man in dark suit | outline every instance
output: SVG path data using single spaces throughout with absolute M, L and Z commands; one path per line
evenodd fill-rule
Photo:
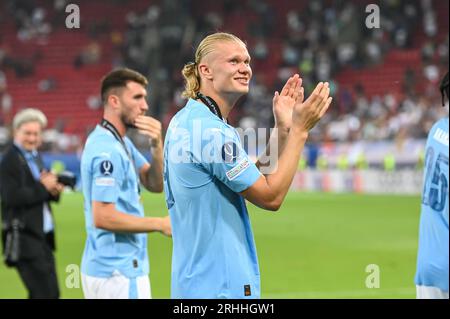
M 7 265 L 16 268 L 29 293 L 29 298 L 59 298 L 59 291 L 53 253 L 55 246 L 53 218 L 49 201 L 58 201 L 63 185 L 58 183 L 56 175 L 44 169 L 42 160 L 37 151 L 41 143 L 42 131 L 47 123 L 47 119 L 41 111 L 34 109 L 25 109 L 17 114 L 13 119 L 14 142 L 4 153 L 0 166 L 0 190 L 2 214 L 2 238 L 4 258 Z

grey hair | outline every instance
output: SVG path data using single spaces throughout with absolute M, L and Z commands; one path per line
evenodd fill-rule
M 16 114 L 13 120 L 13 129 L 15 130 L 19 128 L 22 124 L 30 122 L 36 122 L 40 123 L 41 127 L 44 128 L 47 126 L 47 118 L 43 112 L 37 109 L 32 108 L 29 108 L 22 110 Z

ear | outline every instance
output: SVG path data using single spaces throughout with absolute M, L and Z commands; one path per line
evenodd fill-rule
M 115 109 L 119 107 L 119 99 L 117 95 L 111 94 L 108 97 L 107 104 L 111 106 L 114 110 Z
M 213 78 L 212 71 L 210 67 L 205 63 L 201 63 L 203 64 L 199 64 L 198 68 L 200 76 L 205 78 L 209 80 L 212 80 Z

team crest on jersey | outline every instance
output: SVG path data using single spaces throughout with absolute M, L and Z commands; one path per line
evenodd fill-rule
M 112 174 L 113 170 L 113 165 L 110 160 L 106 160 L 102 162 L 101 162 L 100 166 L 100 170 L 103 175 L 107 175 L 108 176 Z
M 238 150 L 237 145 L 233 142 L 227 142 L 229 143 L 225 143 L 222 147 L 222 159 L 223 159 L 225 163 L 230 164 L 228 163 L 233 163 L 235 162 L 237 157 L 238 157 Z

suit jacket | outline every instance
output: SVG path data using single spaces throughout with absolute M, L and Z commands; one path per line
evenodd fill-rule
M 5 152 L 0 164 L 0 191 L 3 229 L 2 234 L 2 247 L 4 248 L 7 229 L 5 231 L 5 225 L 9 225 L 14 217 L 18 217 L 22 224 L 20 232 L 20 259 L 30 259 L 36 256 L 49 246 L 53 251 L 55 248 L 55 242 L 53 232 L 49 234 L 45 234 L 43 230 L 43 203 L 53 201 L 59 201 L 59 196 L 53 197 L 40 182 L 35 180 L 24 156 L 17 146 L 12 144 Z

